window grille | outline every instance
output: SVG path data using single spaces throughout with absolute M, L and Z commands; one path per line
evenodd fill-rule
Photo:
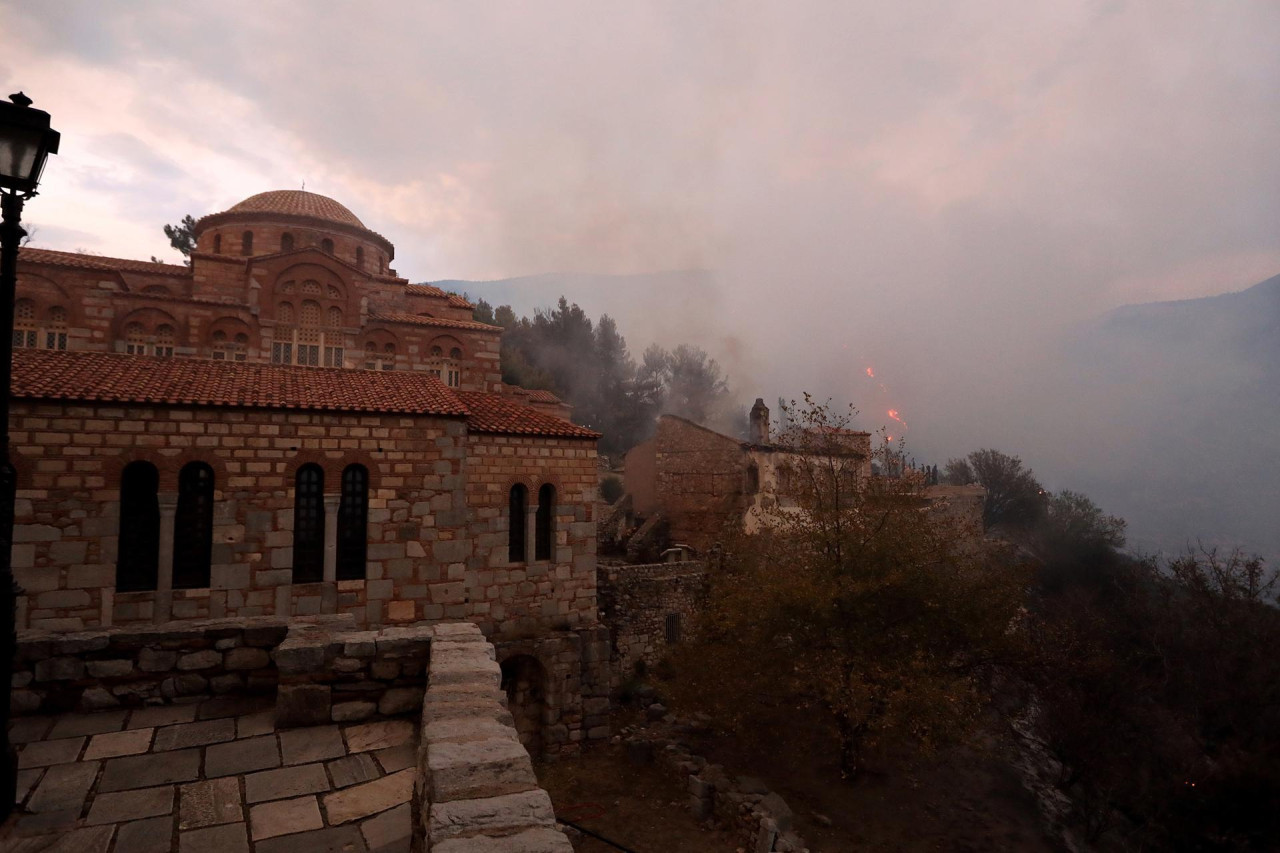
M 366 577 L 368 482 L 368 471 L 363 465 L 353 464 L 345 468 L 342 475 L 342 487 L 338 515 L 337 548 L 337 579 L 342 580 L 362 579 Z
M 129 464 L 123 470 L 121 479 L 118 541 L 117 548 L 116 589 L 121 592 L 157 589 L 160 520 L 157 490 L 159 480 L 157 468 L 149 462 L 137 461 Z
M 549 483 L 541 486 L 538 492 L 538 504 L 535 521 L 535 560 L 550 560 L 552 556 L 554 535 L 554 508 L 556 492 L 555 487 Z
M 325 524 L 323 500 L 324 473 L 318 464 L 305 464 L 298 469 L 295 481 L 294 546 L 293 583 L 309 583 L 323 581 L 324 541 L 324 530 Z
M 527 488 L 522 484 L 516 484 L 511 487 L 509 495 L 509 514 L 508 561 L 512 563 L 525 561 L 526 522 Z
M 668 613 L 665 619 L 665 636 L 667 644 L 672 645 L 679 643 L 681 639 L 681 614 L 677 613 Z
M 179 475 L 179 487 L 174 534 L 173 588 L 207 588 L 210 584 L 214 497 L 214 472 L 210 466 L 201 462 L 192 462 L 182 468 Z

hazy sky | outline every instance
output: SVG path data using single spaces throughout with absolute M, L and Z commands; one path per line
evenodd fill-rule
M 1232 0 L 1125 2 L 546 3 L 83 2 L 0 0 L 0 83 L 52 113 L 64 143 L 28 213 L 41 246 L 135 257 L 169 254 L 161 224 L 220 210 L 261 190 L 301 187 L 335 197 L 396 244 L 398 272 L 414 280 L 497 277 L 568 270 L 618 273 L 707 267 L 722 281 L 714 318 L 668 317 L 657 304 L 643 323 L 703 323 L 747 397 L 812 390 L 851 395 L 866 363 L 876 363 L 905 409 L 949 430 L 930 449 L 953 453 L 986 436 L 1019 449 L 1019 425 L 984 389 L 1004 387 L 1017 366 L 1073 325 L 1118 304 L 1235 291 L 1280 271 L 1280 2 Z M 634 342 L 642 318 L 618 318 Z

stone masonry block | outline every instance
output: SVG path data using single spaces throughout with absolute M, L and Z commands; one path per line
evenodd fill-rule
M 494 797 L 433 804 L 430 809 L 427 831 L 433 844 L 451 838 L 480 834 L 496 836 L 509 835 L 520 830 L 539 826 L 552 827 L 555 821 L 551 800 L 546 791 L 539 789 Z
M 537 786 L 528 752 L 519 742 L 503 738 L 457 743 L 429 743 L 427 750 L 427 771 L 431 802 L 438 803 L 497 796 L 534 790 Z
M 536 827 L 516 834 L 496 838 L 483 835 L 463 838 L 453 838 L 444 840 L 431 846 L 432 853 L 573 853 L 573 847 L 564 833 L 553 827 Z

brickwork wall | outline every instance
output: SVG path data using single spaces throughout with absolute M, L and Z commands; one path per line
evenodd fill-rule
M 473 435 L 468 445 L 466 501 L 471 509 L 469 532 L 473 546 L 459 575 L 457 593 L 474 603 L 471 617 L 491 636 L 513 636 L 533 631 L 545 624 L 564 629 L 596 624 L 596 543 L 597 455 L 594 441 L 493 435 Z M 551 561 L 533 560 L 534 518 L 539 488 L 549 481 L 556 489 L 557 500 Z M 528 489 L 527 560 L 514 562 L 509 561 L 509 492 L 518 481 Z
M 247 361 L 270 362 L 278 303 L 295 302 L 295 320 L 302 295 L 280 289 L 288 282 L 315 280 L 325 286 L 324 308 L 334 305 L 342 310 L 342 326 L 325 330 L 325 345 L 343 347 L 346 367 L 364 368 L 366 344 L 374 342 L 381 354 L 388 342 L 395 347 L 395 369 L 428 370 L 434 346 L 446 353 L 460 349 L 461 390 L 498 391 L 502 388 L 499 359 L 500 332 L 460 329 L 376 319 L 371 315 L 423 315 L 444 320 L 471 320 L 471 312 L 442 298 L 409 291 L 406 280 L 377 274 L 367 258 L 381 250 L 366 248 L 366 272 L 351 268 L 355 258 L 332 257 L 315 250 L 278 256 L 279 236 L 293 227 L 257 224 L 268 243 L 263 247 L 255 235 L 255 257 L 233 255 L 224 239 L 223 254 L 195 252 L 188 275 L 85 269 L 20 259 L 17 296 L 34 302 L 37 328 L 44 329 L 49 310 L 57 306 L 67 311 L 67 349 L 75 350 L 125 352 L 127 325 L 140 323 L 151 340 L 161 324 L 174 328 L 174 356 L 212 357 L 217 331 L 233 341 L 238 333 L 247 337 Z M 331 284 L 341 293 L 335 301 L 326 295 Z M 335 234 L 336 243 L 346 238 L 353 248 L 358 241 Z
M 667 630 L 669 616 L 678 616 L 678 641 L 685 639 L 696 626 L 696 618 L 706 591 L 706 565 L 698 561 L 641 565 L 604 565 L 599 568 L 597 586 L 603 623 L 610 633 L 615 688 L 634 676 L 639 661 L 649 668 L 661 661 L 669 646 Z
M 428 417 L 165 407 L 57 404 L 20 401 L 14 403 L 12 440 L 19 476 L 13 561 L 16 578 L 26 591 L 19 604 L 19 626 L 71 631 L 114 625 L 184 619 L 349 613 L 361 626 L 473 618 L 489 631 L 507 634 L 595 624 L 594 441 L 468 435 L 463 421 Z M 213 556 L 210 588 L 167 591 L 115 592 L 120 472 L 133 460 L 149 460 L 160 470 L 160 504 L 175 504 L 179 469 L 189 461 L 206 461 L 215 471 Z M 366 465 L 370 474 L 366 579 L 293 584 L 294 472 L 309 461 L 325 468 L 325 493 L 335 511 L 342 469 L 351 462 Z M 507 561 L 507 488 L 517 475 L 527 482 L 534 497 L 543 480 L 557 484 L 556 545 L 552 560 L 513 564 Z

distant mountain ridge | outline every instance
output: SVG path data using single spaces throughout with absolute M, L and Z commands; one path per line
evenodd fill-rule
M 1106 463 L 1091 473 L 1088 491 L 1099 503 L 1129 519 L 1135 545 L 1174 552 L 1198 540 L 1223 546 L 1238 545 L 1280 560 L 1280 278 L 1279 274 L 1247 289 L 1203 298 L 1129 305 L 1113 310 L 1083 331 L 1067 350 L 1067 361 L 1085 381 L 1084 399 L 1104 413 L 1105 429 L 1090 438 L 1081 455 L 1096 454 Z

